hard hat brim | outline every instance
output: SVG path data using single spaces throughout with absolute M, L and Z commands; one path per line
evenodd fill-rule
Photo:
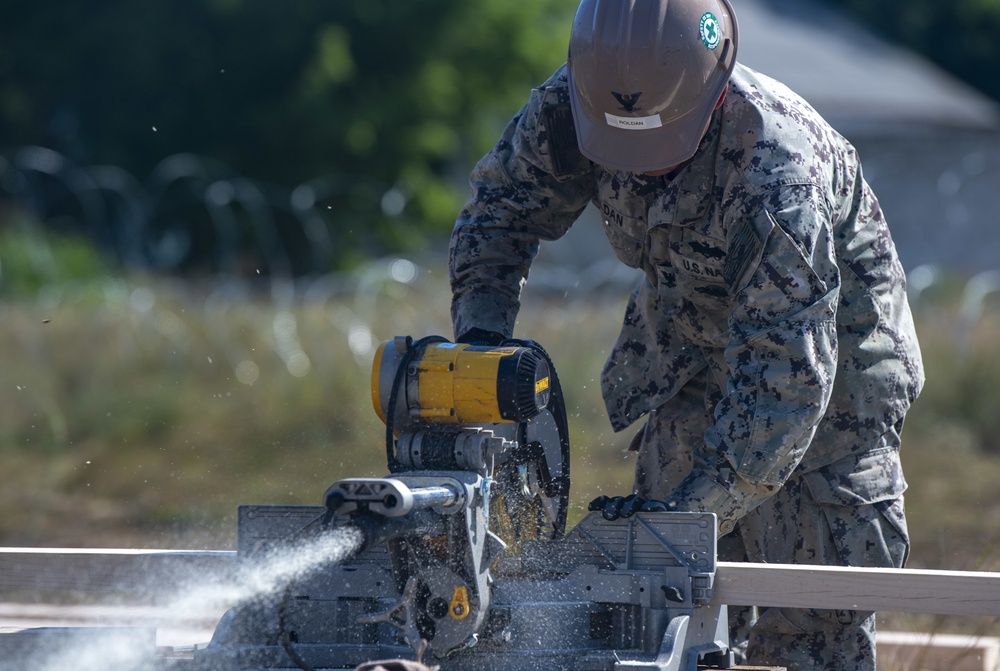
M 717 101 L 728 80 L 722 82 L 722 86 L 716 95 L 707 97 L 703 105 L 682 117 L 664 122 L 657 117 L 652 122 L 648 116 L 643 124 L 637 123 L 635 128 L 622 127 L 626 122 L 613 125 L 613 118 L 602 120 L 592 119 L 584 112 L 573 77 L 572 68 L 569 68 L 569 93 L 580 152 L 591 161 L 612 169 L 633 172 L 653 172 L 673 168 L 689 160 L 696 152 L 706 130 Z

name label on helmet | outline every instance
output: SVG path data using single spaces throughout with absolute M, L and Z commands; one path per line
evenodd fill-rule
M 617 116 L 609 113 L 605 113 L 606 120 L 609 126 L 629 130 L 648 130 L 662 127 L 662 123 L 659 115 L 648 116 L 644 117 L 627 117 Z

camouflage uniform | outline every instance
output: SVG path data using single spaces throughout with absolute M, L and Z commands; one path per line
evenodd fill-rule
M 602 373 L 603 390 L 611 422 L 620 431 L 648 414 L 646 427 L 637 437 L 636 492 L 682 510 L 707 510 L 718 515 L 723 550 L 755 561 L 902 566 L 908 547 L 901 502 L 905 485 L 898 457 L 898 429 L 923 382 L 922 362 L 905 293 L 905 278 L 879 205 L 863 177 L 855 150 L 804 101 L 779 83 L 738 64 L 722 107 L 717 110 L 694 158 L 664 178 L 614 171 L 587 161 L 576 148 L 564 66 L 536 91 L 471 175 L 472 197 L 457 221 L 451 243 L 452 314 L 456 335 L 476 327 L 511 335 L 519 305 L 519 294 L 540 241 L 560 238 L 590 202 L 603 214 L 605 230 L 619 260 L 646 273 L 629 300 L 621 333 Z M 769 609 L 752 628 L 749 659 L 801 668 L 874 669 L 871 614 Z

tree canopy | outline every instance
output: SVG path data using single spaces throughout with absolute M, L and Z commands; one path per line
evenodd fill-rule
M 463 193 L 457 179 L 488 147 L 528 92 L 564 60 L 575 0 L 475 0 L 334 0 L 179 0 L 148 2 L 5 0 L 0 11 L 0 137 L 7 147 L 41 144 L 82 165 L 115 164 L 142 179 L 164 158 L 181 152 L 212 158 L 249 177 L 289 187 L 322 177 L 400 188 L 413 219 L 441 231 L 451 226 Z
M 471 165 L 489 147 L 528 92 L 564 60 L 575 0 L 183 0 L 130 2 L 55 0 L 4 0 L 0 14 L 0 152 L 27 145 L 46 147 L 82 166 L 115 165 L 142 181 L 168 157 L 183 154 L 204 157 L 240 175 L 290 189 L 308 182 L 339 193 L 321 208 L 327 227 L 353 246 L 345 231 L 361 228 L 384 249 L 402 249 L 420 239 L 417 231 L 448 231 L 464 196 L 464 180 Z M 1000 0 L 884 0 L 828 0 L 871 25 L 877 32 L 916 50 L 989 95 L 1000 98 Z M 406 218 L 385 216 L 385 194 L 395 197 L 388 210 Z M 197 195 L 203 201 L 210 182 Z

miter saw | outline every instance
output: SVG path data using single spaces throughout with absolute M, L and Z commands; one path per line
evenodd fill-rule
M 710 605 L 715 566 L 716 528 L 714 515 L 697 513 L 646 513 L 611 521 L 594 512 L 566 533 L 569 487 L 569 440 L 564 398 L 549 356 L 534 341 L 508 340 L 495 347 L 454 343 L 439 337 L 397 337 L 379 347 L 372 373 L 372 404 L 386 425 L 387 477 L 346 479 L 333 483 L 319 506 L 245 505 L 239 511 L 238 556 L 248 562 L 281 546 L 292 547 L 305 536 L 357 529 L 365 539 L 357 553 L 289 584 L 280 597 L 244 603 L 226 612 L 209 644 L 195 654 L 195 668 L 205 671 L 344 669 L 378 659 L 410 658 L 451 671 L 561 669 L 587 671 L 688 671 L 704 666 L 731 667 L 725 606 Z

